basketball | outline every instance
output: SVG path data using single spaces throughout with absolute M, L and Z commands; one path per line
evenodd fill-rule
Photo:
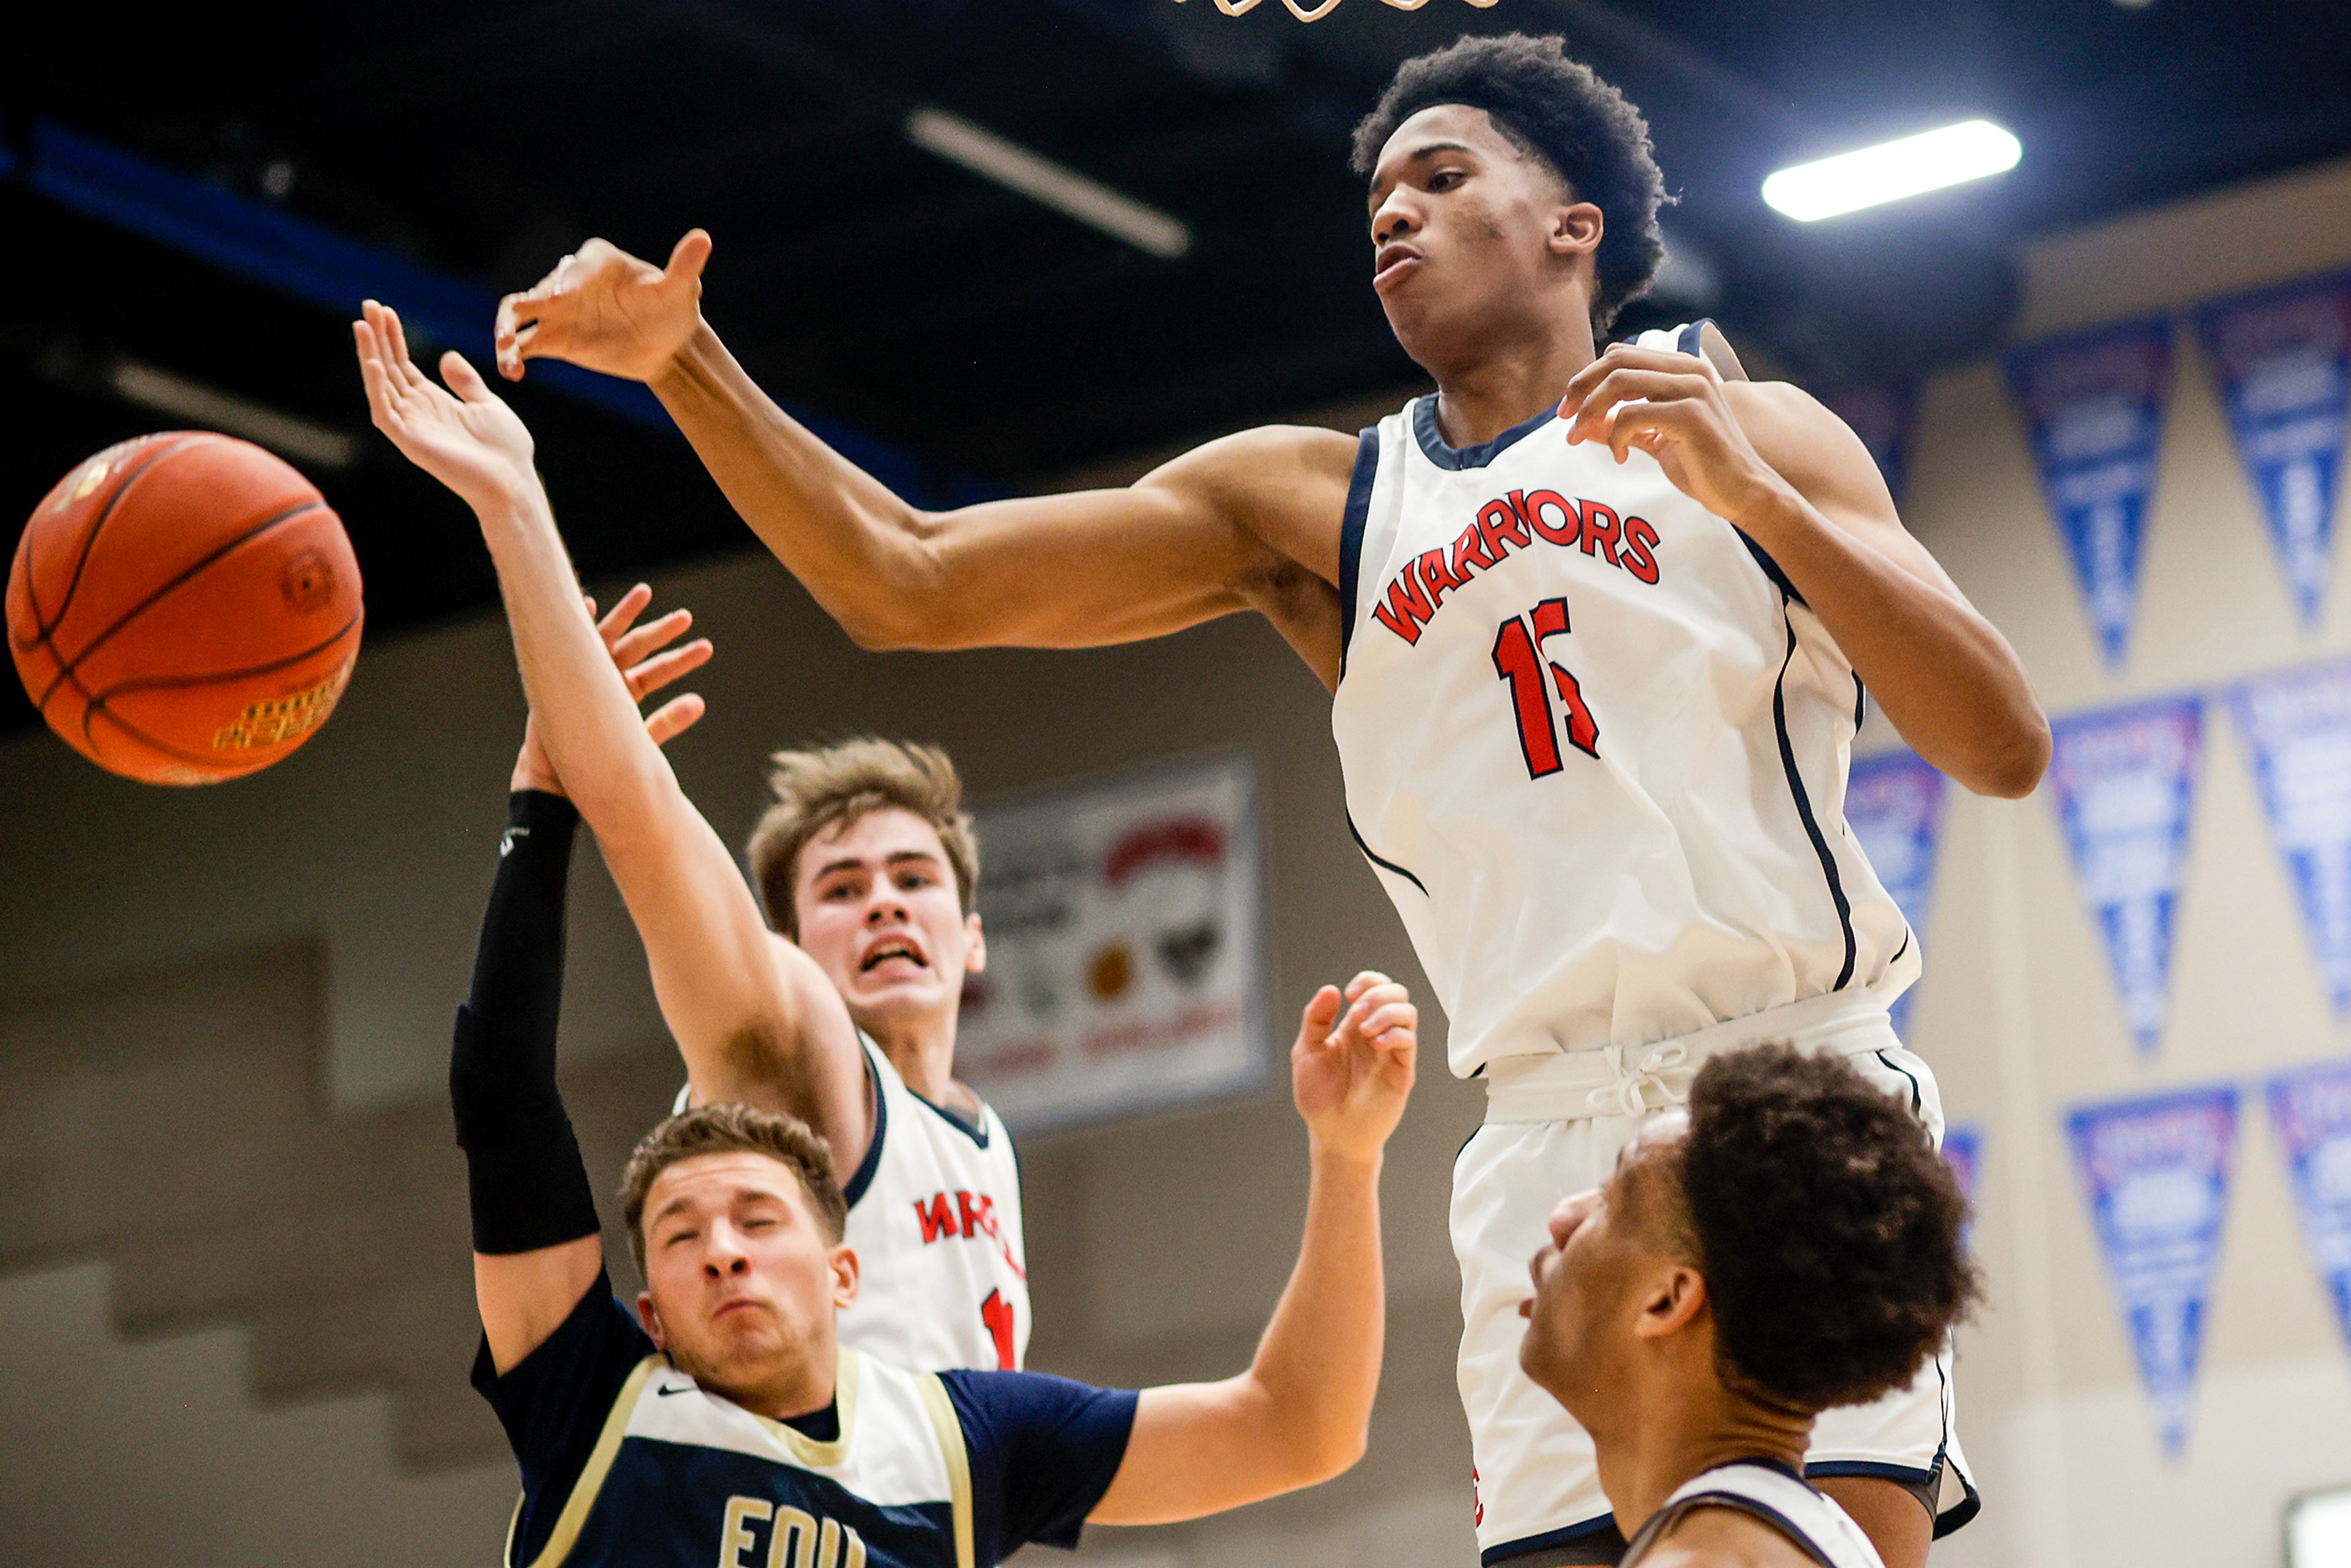
M 331 713 L 357 656 L 363 618 L 360 570 L 339 517 L 303 475 L 261 446 L 212 432 L 155 433 L 104 450 L 75 468 L 40 501 L 20 538 L 8 578 L 5 605 L 11 655 L 28 696 L 52 730 L 109 771 L 151 784 L 214 783 L 262 769 L 297 749 Z

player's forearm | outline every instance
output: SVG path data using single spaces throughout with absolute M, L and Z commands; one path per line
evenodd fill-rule
M 1838 643 L 1896 729 L 1919 755 L 1976 793 L 2013 798 L 2028 794 L 2037 784 L 2051 755 L 2049 724 L 2020 660 L 1999 630 L 1964 601 L 1902 566 L 1792 494 L 1740 523 L 1777 562 Z
M 674 779 L 658 747 L 646 733 L 637 706 L 580 601 L 577 580 L 542 489 L 535 483 L 476 510 L 497 571 L 525 686 L 549 756 L 580 812 L 605 844 L 647 838 L 658 830 L 662 795 L 675 789 Z
M 1384 1291 L 1378 1194 L 1380 1160 L 1336 1155 L 1317 1147 L 1313 1153 L 1307 1218 L 1297 1263 L 1259 1347 L 1248 1377 L 1262 1395 L 1275 1462 L 1288 1469 L 1285 1489 L 1325 1480 L 1353 1465 L 1364 1450 L 1384 1351 Z
M 705 322 L 669 368 L 650 383 L 739 516 L 853 639 L 868 649 L 914 645 L 939 585 L 935 561 L 925 546 L 919 511 L 820 439 L 765 395 Z

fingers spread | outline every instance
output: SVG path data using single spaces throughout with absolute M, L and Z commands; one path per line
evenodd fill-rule
M 631 588 L 599 623 L 599 629 L 609 647 L 615 647 L 653 598 L 650 586 L 641 582 Z
M 708 662 L 715 650 L 707 640 L 697 641 L 630 665 L 625 669 L 625 680 L 632 695 L 640 698 L 683 677 Z
M 647 734 L 658 745 L 662 745 L 689 728 L 704 716 L 706 705 L 698 694 L 687 693 L 672 699 L 649 716 L 646 722 Z
M 692 622 L 691 612 L 681 608 L 610 642 L 614 661 L 625 667 L 634 664 L 674 641 L 690 628 Z

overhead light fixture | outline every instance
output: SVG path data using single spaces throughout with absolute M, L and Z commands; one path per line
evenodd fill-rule
M 357 443 L 352 434 L 283 412 L 129 358 L 118 358 L 106 367 L 105 380 L 113 392 L 129 402 L 176 419 L 186 419 L 202 427 L 238 434 L 313 467 L 339 470 L 350 467 L 358 454 Z
M 1160 258 L 1176 259 L 1188 252 L 1193 232 L 1187 224 L 948 111 L 926 107 L 914 110 L 905 120 L 904 134 L 913 144 Z
M 1761 195 L 1769 205 L 1791 218 L 1811 223 L 2008 171 L 2021 160 L 2021 143 L 2011 132 L 1989 121 L 1978 119 L 1779 171 L 1764 180 Z

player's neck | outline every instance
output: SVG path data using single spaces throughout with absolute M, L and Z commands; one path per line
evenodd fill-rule
M 967 1095 L 954 1081 L 956 1010 L 951 1008 L 941 1014 L 912 1014 L 874 1020 L 867 1030 L 909 1090 L 935 1104 L 968 1111 Z
M 1641 1413 L 1626 1430 L 1595 1445 L 1600 1479 L 1621 1529 L 1629 1536 L 1638 1531 L 1678 1487 L 1708 1469 L 1741 1460 L 1771 1460 L 1800 1473 L 1811 1438 L 1813 1420 L 1771 1409 L 1729 1393 L 1709 1378 L 1704 1385 L 1654 1388 L 1632 1406 Z
M 1463 363 L 1433 368 L 1438 385 L 1437 424 L 1447 444 L 1456 447 L 1481 444 L 1559 403 L 1571 379 L 1595 358 L 1594 340 L 1588 319 L 1576 319 L 1548 330 L 1510 335 L 1507 347 L 1465 359 Z

